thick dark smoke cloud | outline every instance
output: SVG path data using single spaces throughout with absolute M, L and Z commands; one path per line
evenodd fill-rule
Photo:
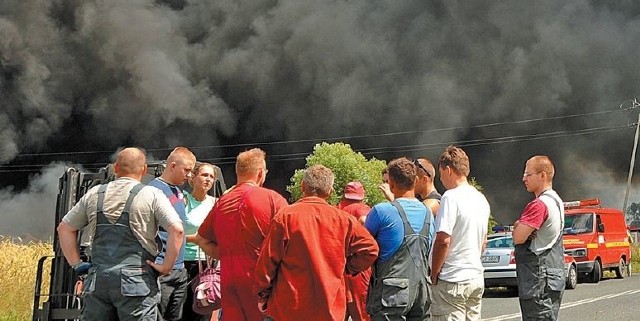
M 634 131 L 625 127 L 637 117 L 623 112 L 591 114 L 616 109 L 618 105 L 637 96 L 640 73 L 640 4 L 635 1 L 323 1 L 286 0 L 192 1 L 5 0 L 0 3 L 0 163 L 17 165 L 51 160 L 23 155 L 64 151 L 113 151 L 117 146 L 134 144 L 153 149 L 171 148 L 176 145 L 198 146 L 352 136 L 418 130 L 418 134 L 346 139 L 357 149 L 393 146 L 410 146 L 374 156 L 387 159 L 403 155 L 437 157 L 447 143 L 462 144 L 471 157 L 473 174 L 483 186 L 497 218 L 507 223 L 514 219 L 529 197 L 519 182 L 526 158 L 536 154 L 549 154 L 557 163 L 556 187 L 565 198 L 601 197 L 607 204 L 621 208 Z M 263 147 L 271 154 L 311 152 L 313 143 Z M 273 160 L 281 177 L 272 177 L 282 189 L 298 163 Z M 58 156 L 61 160 L 76 162 L 106 162 L 108 153 Z M 195 149 L 202 159 L 236 155 L 237 149 Z M 544 139 L 524 139 L 524 135 L 560 133 Z M 514 137 L 506 142 L 485 145 L 486 139 Z M 576 135 L 577 131 L 604 127 L 595 133 Z M 543 121 L 512 123 L 518 120 L 553 118 Z M 478 125 L 510 123 L 482 128 Z M 578 114 L 590 114 L 579 117 L 561 118 Z
M 56 197 L 58 189 L 58 180 L 64 171 L 65 164 L 50 164 L 39 173 L 30 177 L 29 186 L 23 191 L 18 193 L 10 188 L 0 189 L 0 220 L 3 222 L 0 225 L 0 235 L 9 235 L 22 237 L 23 241 L 42 240 L 51 240 L 54 224 Z

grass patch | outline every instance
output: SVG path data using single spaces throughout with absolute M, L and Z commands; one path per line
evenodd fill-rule
M 32 310 L 35 279 L 38 260 L 44 255 L 53 255 L 52 244 L 43 242 L 30 242 L 27 244 L 21 244 L 10 239 L 6 238 L 0 236 L 0 275 L 0 321 L 29 320 L 32 318 Z M 49 278 L 48 278 L 50 267 L 44 271 L 43 289 L 44 293 L 48 291 Z
M 632 245 L 631 254 L 632 273 L 640 273 L 640 244 L 636 243 Z

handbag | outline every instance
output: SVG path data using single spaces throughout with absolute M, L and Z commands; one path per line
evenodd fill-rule
M 212 263 L 212 259 L 210 257 L 206 257 L 206 267 L 203 271 L 202 259 L 198 259 L 198 274 L 191 282 L 191 288 L 193 292 L 193 301 L 192 308 L 194 312 L 203 315 L 211 314 L 212 312 L 221 308 L 220 270 L 220 264 L 218 260 Z

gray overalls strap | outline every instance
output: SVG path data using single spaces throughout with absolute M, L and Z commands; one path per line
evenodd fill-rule
M 403 208 L 397 201 L 390 202 L 397 210 L 403 222 L 404 232 L 404 238 L 402 244 L 390 259 L 384 262 L 377 262 L 373 265 L 367 300 L 367 312 L 372 316 L 372 320 L 426 320 L 430 302 L 428 284 L 428 258 L 430 243 L 429 234 L 432 215 L 425 215 L 423 226 L 419 234 L 414 231 Z
M 152 261 L 156 259 L 146 250 L 142 246 L 132 231 L 130 223 L 130 208 L 137 194 L 146 185 L 137 183 L 131 190 L 120 215 L 115 223 L 110 223 L 104 213 L 104 201 L 108 184 L 100 185 L 98 190 L 97 213 L 97 222 L 92 249 L 92 262 L 94 266 L 86 277 L 83 290 L 84 302 L 81 320 L 157 320 L 157 305 L 159 297 L 157 274 L 151 267 L 147 265 L 146 260 Z
M 551 248 L 538 255 L 530 250 L 531 240 L 527 240 L 524 244 L 515 245 L 515 256 L 519 298 L 523 321 L 532 320 L 557 320 L 560 304 L 565 286 L 564 257 L 564 250 L 562 240 L 562 234 L 561 232 L 556 241 Z M 547 195 L 543 192 L 539 197 L 549 197 L 554 200 L 562 214 L 562 206 L 552 195 Z

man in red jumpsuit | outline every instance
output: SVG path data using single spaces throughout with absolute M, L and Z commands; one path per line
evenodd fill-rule
M 348 274 L 345 275 L 345 279 L 347 302 L 347 318 L 350 317 L 352 321 L 369 321 L 370 317 L 366 310 L 366 301 L 369 282 L 371 274 L 371 269 L 369 268 L 353 276 Z M 345 186 L 342 200 L 337 205 L 338 208 L 354 216 L 357 220 L 363 224 L 371 208 L 363 202 L 365 195 L 365 190 L 363 185 L 359 182 L 350 182 Z
M 255 274 L 255 292 L 260 299 L 260 306 L 273 320 L 282 321 L 343 321 L 346 313 L 346 297 L 344 283 L 345 273 L 355 274 L 368 268 L 374 263 L 378 254 L 378 247 L 376 242 L 368 231 L 356 219 L 326 202 L 332 191 L 334 176 L 331 170 L 321 165 L 315 165 L 305 170 L 302 182 L 303 197 L 297 202 L 280 210 L 274 218 L 265 241 L 257 263 Z
M 261 187 L 264 182 L 267 171 L 264 151 L 255 148 L 239 154 L 236 161 L 237 184 L 219 199 L 199 229 L 196 238 L 196 243 L 203 248 L 206 253 L 215 258 L 220 258 L 221 274 L 221 288 L 223 320 L 238 321 L 263 321 L 265 316 L 258 308 L 258 299 L 252 291 L 256 262 L 266 233 L 272 218 L 279 209 L 287 205 L 286 201 L 282 196 L 271 190 Z

